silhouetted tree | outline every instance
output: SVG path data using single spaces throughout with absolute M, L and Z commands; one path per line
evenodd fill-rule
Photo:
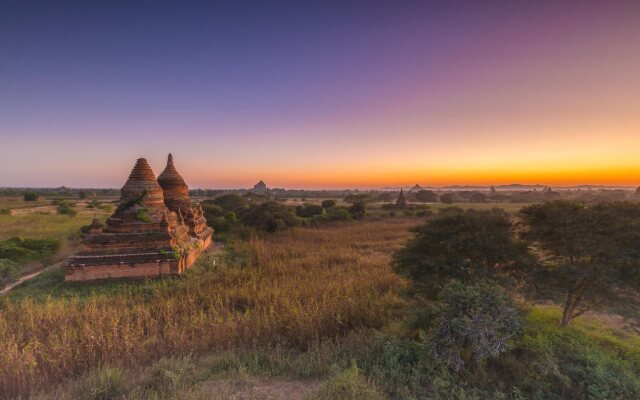
M 557 201 L 526 207 L 520 210 L 526 231 L 522 235 L 546 253 L 550 259 L 535 279 L 541 290 L 552 295 L 554 290 L 565 295 L 561 325 L 566 326 L 576 317 L 596 306 L 600 306 L 619 297 L 626 288 L 637 288 L 640 272 L 640 204 L 626 202 L 604 203 L 589 207 L 580 203 L 565 201 Z

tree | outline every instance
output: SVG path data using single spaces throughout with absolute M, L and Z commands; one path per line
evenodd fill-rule
M 363 201 L 355 201 L 348 209 L 349 212 L 354 219 L 359 219 L 363 218 L 366 214 L 366 203 Z
M 426 203 L 427 202 L 436 202 L 438 201 L 438 197 L 436 193 L 430 190 L 419 190 L 415 195 L 416 200 L 420 202 Z
M 602 306 L 608 302 L 620 298 L 625 289 L 633 289 L 638 282 L 640 274 L 640 204 L 619 202 L 613 203 L 603 203 L 589 207 L 577 202 L 563 201 L 557 201 L 526 207 L 521 210 L 525 231 L 522 236 L 544 252 L 548 259 L 536 278 L 539 293 L 553 297 L 558 293 L 564 294 L 563 314 L 561 325 L 566 326 L 574 319 L 590 309 Z
M 448 282 L 453 279 L 464 281 L 483 278 L 512 280 L 512 278 L 520 278 L 525 267 L 532 261 L 526 244 L 514 238 L 514 226 L 509 217 L 504 211 L 497 209 L 482 211 L 453 209 L 441 213 L 414 230 L 416 236 L 402 249 L 395 256 L 394 264 L 396 271 L 412 280 L 416 289 L 424 292 L 428 295 L 434 295 Z
M 451 204 L 453 203 L 455 198 L 454 197 L 453 193 L 446 193 L 440 196 L 440 201 L 445 204 Z
M 336 206 L 336 201 L 331 199 L 326 199 L 328 200 L 323 200 L 321 203 L 321 207 L 326 210 L 332 208 Z
M 344 201 L 354 204 L 358 202 L 370 202 L 372 199 L 370 195 L 365 193 L 360 193 L 356 194 L 350 194 L 344 198 Z
M 468 200 L 472 203 L 482 203 L 486 202 L 487 198 L 487 196 L 483 194 L 478 192 L 473 192 Z
M 300 219 L 297 217 L 293 208 L 274 201 L 269 201 L 256 205 L 252 206 L 246 213 L 244 217 L 244 221 L 246 225 L 255 227 L 268 232 L 273 232 L 290 227 L 296 226 L 300 224 Z
M 296 216 L 304 218 L 309 218 L 317 215 L 321 215 L 323 212 L 323 207 L 319 205 L 315 204 L 303 204 L 305 205 L 300 205 L 296 207 Z
M 479 282 L 466 285 L 460 282 L 456 281 L 447 285 L 439 294 L 440 308 L 440 314 L 431 333 L 431 351 L 434 357 L 457 372 L 467 363 L 477 363 L 489 357 L 496 357 L 510 348 L 510 342 L 520 330 L 521 322 L 518 312 L 509 296 L 498 286 L 489 282 Z
M 37 201 L 39 196 L 34 192 L 25 192 L 23 197 L 24 201 Z
M 248 208 L 248 203 L 246 199 L 242 197 L 235 194 L 227 194 L 213 199 L 212 203 L 221 207 L 224 213 L 231 212 L 235 212 L 236 214 L 240 214 Z
M 85 191 L 79 191 L 78 194 L 78 198 L 81 199 L 86 199 L 87 197 L 87 192 Z

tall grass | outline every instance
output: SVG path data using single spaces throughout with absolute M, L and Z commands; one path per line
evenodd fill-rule
M 181 280 L 160 282 L 150 290 L 133 290 L 126 287 L 116 296 L 104 294 L 86 297 L 31 299 L 6 301 L 0 307 L 0 396 L 25 395 L 66 379 L 84 374 L 102 365 L 143 365 L 164 356 L 175 356 L 241 347 L 284 345 L 304 349 L 319 339 L 336 337 L 358 327 L 378 327 L 387 323 L 403 304 L 396 293 L 405 284 L 389 269 L 389 257 L 409 236 L 408 229 L 415 221 L 396 219 L 382 221 L 309 229 L 297 229 L 272 236 L 251 239 L 247 248 L 230 246 L 229 252 L 246 251 L 246 257 L 231 257 L 232 262 L 214 263 L 212 256 L 203 258 L 198 267 Z M 244 268 L 235 265 L 239 258 L 246 261 Z

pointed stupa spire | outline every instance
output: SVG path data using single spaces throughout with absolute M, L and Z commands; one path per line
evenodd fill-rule
M 396 207 L 406 207 L 407 204 L 405 196 L 402 187 L 396 202 Z
M 164 200 L 166 205 L 170 210 L 175 211 L 180 207 L 184 207 L 189 204 L 189 200 L 188 187 L 184 180 L 175 167 L 172 154 L 170 153 L 167 160 L 167 164 L 163 172 L 158 177 L 158 181 L 164 192 Z
M 139 158 L 132 170 L 127 181 L 121 190 L 121 196 L 120 203 L 123 204 L 134 202 L 139 203 L 148 207 L 162 207 L 163 199 L 162 189 L 156 180 L 153 172 L 146 159 Z

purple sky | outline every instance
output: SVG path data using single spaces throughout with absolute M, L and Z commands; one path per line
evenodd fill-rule
M 167 152 L 174 152 L 177 166 L 192 187 L 248 187 L 261 178 L 274 187 L 365 187 L 412 183 L 430 184 L 534 182 L 562 184 L 583 183 L 634 183 L 640 181 L 640 159 L 636 154 L 640 141 L 640 2 L 521 2 L 327 1 L 183 2 L 135 1 L 98 2 L 4 1 L 0 8 L 0 186 L 45 186 L 120 187 L 137 157 L 146 156 L 157 174 L 162 170 Z

